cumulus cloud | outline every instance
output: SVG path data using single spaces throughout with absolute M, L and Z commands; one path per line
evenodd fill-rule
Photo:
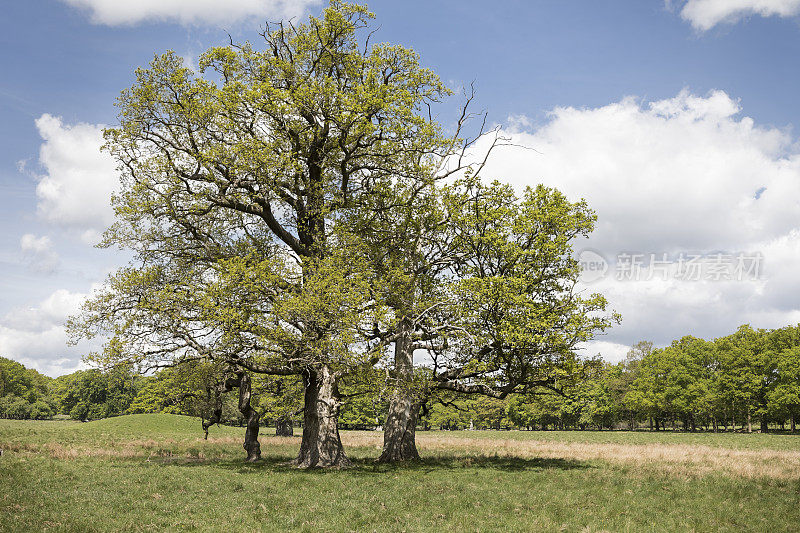
M 599 215 L 598 228 L 590 243 L 607 251 L 664 251 L 749 249 L 754 245 L 785 235 L 797 225 L 800 208 L 800 157 L 789 131 L 756 125 L 751 118 L 739 116 L 739 103 L 720 90 L 703 97 L 684 91 L 674 98 L 643 104 L 632 97 L 597 109 L 556 108 L 542 127 L 525 132 L 506 130 L 513 143 L 536 149 L 499 148 L 487 172 L 522 186 L 540 182 L 557 187 L 573 198 L 585 197 Z
M 687 0 L 680 13 L 682 18 L 691 23 L 694 28 L 702 31 L 706 31 L 721 23 L 733 23 L 749 15 L 790 17 L 800 14 L 800 0 Z
M 255 19 L 262 21 L 269 17 L 279 18 L 300 16 L 309 6 L 318 4 L 320 0 L 139 0 L 135 1 L 103 0 L 61 0 L 66 4 L 89 11 L 93 23 L 108 25 L 127 25 L 140 23 L 144 21 L 172 21 L 184 24 L 201 24 L 218 26 L 242 21 L 248 19 Z
M 56 291 L 35 306 L 27 309 L 16 309 L 0 318 L 0 355 L 11 358 L 48 375 L 55 376 L 71 372 L 81 367 L 82 347 L 67 346 L 67 336 L 63 325 L 69 316 L 77 312 L 88 295 L 61 289 Z
M 119 184 L 116 165 L 109 155 L 99 150 L 103 142 L 102 133 L 103 126 L 83 123 L 65 125 L 60 118 L 45 114 L 35 121 L 39 132 L 44 141 L 40 149 L 39 161 L 45 171 L 36 188 L 39 216 L 47 221 L 63 227 L 79 231 L 86 242 L 95 243 L 99 235 L 113 220 L 113 211 L 110 204 L 110 197 Z
M 578 245 L 594 250 L 610 264 L 605 276 L 586 287 L 606 294 L 613 308 L 623 314 L 623 324 L 603 339 L 615 359 L 624 354 L 623 347 L 646 338 L 662 345 L 685 334 L 712 337 L 732 332 L 739 324 L 750 322 L 759 327 L 776 327 L 797 321 L 800 304 L 790 297 L 800 289 L 795 273 L 800 269 L 800 148 L 788 130 L 758 125 L 741 113 L 741 103 L 720 90 L 701 96 L 684 91 L 672 98 L 647 103 L 631 98 L 597 108 L 555 108 L 545 123 L 536 129 L 516 116 L 504 133 L 512 143 L 535 149 L 499 148 L 483 175 L 512 182 L 518 188 L 539 183 L 558 188 L 573 199 L 585 198 L 598 215 L 597 229 L 589 240 Z M 708 262 L 720 252 L 732 257 L 759 258 L 760 273 L 736 279 L 687 278 L 676 275 L 679 257 L 701 256 Z M 623 281 L 618 260 L 622 255 L 640 253 L 643 266 L 649 269 L 650 253 L 671 263 L 666 274 Z
M 38 237 L 32 234 L 24 234 L 20 240 L 20 247 L 26 261 L 33 270 L 44 273 L 51 273 L 55 271 L 58 266 L 59 260 L 58 254 L 53 250 L 53 246 L 50 238 L 46 236 Z
M 597 340 L 586 343 L 581 349 L 580 354 L 585 357 L 592 357 L 597 355 L 601 355 L 605 359 L 609 361 L 620 361 L 625 358 L 630 349 L 628 345 L 600 340 Z

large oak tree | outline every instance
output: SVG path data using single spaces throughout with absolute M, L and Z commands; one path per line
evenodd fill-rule
M 302 375 L 305 385 L 305 423 L 298 463 L 305 466 L 335 466 L 347 464 L 336 427 L 337 379 L 361 365 L 376 361 L 381 349 L 349 334 L 365 312 L 372 323 L 377 306 L 367 290 L 358 302 L 334 299 L 369 276 L 336 272 L 343 256 L 341 244 L 352 241 L 337 222 L 342 213 L 358 207 L 376 189 L 388 183 L 415 183 L 454 172 L 451 156 L 463 155 L 464 146 L 456 136 L 446 137 L 429 111 L 448 91 L 435 74 L 421 66 L 416 52 L 399 46 L 371 43 L 367 29 L 372 16 L 364 7 L 333 0 L 321 16 L 299 25 L 288 23 L 267 26 L 258 45 L 248 43 L 212 48 L 199 59 L 201 73 L 192 72 L 174 52 L 157 56 L 148 68 L 137 70 L 135 84 L 118 98 L 120 126 L 106 130 L 107 149 L 121 165 L 122 189 L 114 203 L 118 220 L 106 234 L 105 244 L 122 246 L 136 252 L 136 263 L 108 285 L 121 299 L 106 293 L 86 307 L 94 322 L 83 330 L 110 331 L 114 337 L 105 356 L 133 352 L 118 347 L 138 343 L 140 351 L 154 339 L 161 343 L 144 352 L 164 361 L 196 356 L 226 358 L 236 365 L 257 372 Z M 157 292 L 165 301 L 142 307 L 134 295 Z M 226 287 L 221 303 L 215 317 L 213 293 Z

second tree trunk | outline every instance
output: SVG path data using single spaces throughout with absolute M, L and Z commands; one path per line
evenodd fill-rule
M 406 318 L 400 322 L 398 338 L 395 343 L 395 381 L 384 431 L 384 442 L 383 449 L 379 462 L 393 462 L 419 459 L 415 441 L 415 432 L 420 405 L 414 388 L 413 377 L 413 363 L 412 326 L 411 321 Z
M 303 379 L 305 389 L 304 404 L 304 418 L 302 439 L 300 452 L 294 462 L 299 467 L 305 468 L 316 467 L 336 467 L 343 468 L 351 466 L 351 461 L 345 456 L 338 429 L 338 418 L 340 406 L 336 375 L 325 365 L 317 368 L 309 368 L 304 372 Z

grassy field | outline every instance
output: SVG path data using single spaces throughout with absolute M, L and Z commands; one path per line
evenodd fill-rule
M 265 531 L 620 531 L 800 531 L 800 437 L 788 435 L 707 434 L 603 432 L 418 432 L 418 442 L 424 461 L 396 467 L 375 464 L 383 437 L 375 432 L 343 432 L 343 440 L 357 467 L 343 471 L 299 471 L 283 464 L 295 455 L 300 438 L 262 437 L 263 462 L 253 465 L 242 462 L 241 428 L 213 427 L 208 441 L 203 441 L 198 420 L 170 415 L 135 415 L 87 423 L 0 421 L 0 531 L 151 531 L 174 530 Z

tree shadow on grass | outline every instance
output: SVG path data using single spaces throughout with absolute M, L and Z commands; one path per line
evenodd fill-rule
M 509 472 L 586 469 L 592 467 L 589 463 L 572 459 L 552 458 L 523 458 L 503 456 L 474 456 L 451 454 L 425 458 L 418 460 L 399 463 L 378 463 L 375 458 L 351 458 L 352 467 L 345 469 L 330 469 L 322 468 L 298 469 L 289 462 L 294 458 L 283 455 L 264 455 L 260 461 L 250 464 L 241 459 L 201 459 L 175 458 L 158 460 L 152 462 L 165 466 L 193 467 L 198 466 L 211 467 L 238 473 L 276 472 L 289 472 L 319 474 L 344 471 L 357 476 L 367 476 L 392 472 L 421 472 L 425 474 L 443 470 L 450 471 L 473 469 L 491 469 Z
M 451 455 L 441 455 L 408 462 L 383 464 L 370 459 L 359 465 L 361 473 L 376 473 L 406 471 L 420 471 L 426 473 L 444 470 L 461 470 L 474 468 L 481 469 L 490 469 L 514 472 L 549 470 L 553 469 L 564 470 L 582 469 L 591 468 L 588 463 L 572 459 L 534 457 L 530 458 L 524 458 L 504 456 L 473 456 L 453 454 Z

